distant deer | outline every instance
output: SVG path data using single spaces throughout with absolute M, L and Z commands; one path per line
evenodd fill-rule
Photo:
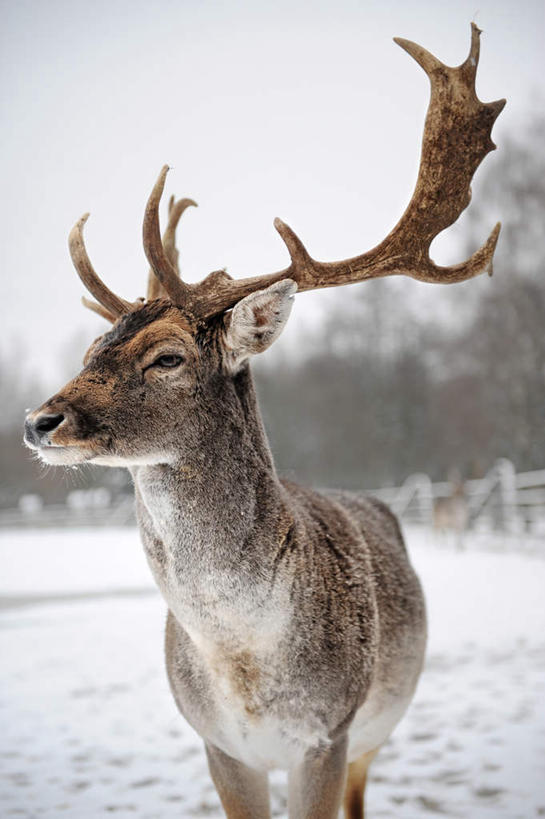
M 167 232 L 161 241 L 158 212 L 168 168 L 164 167 L 147 203 L 143 229 L 144 247 L 151 269 L 147 300 L 130 303 L 114 294 L 95 273 L 83 244 L 84 216 L 70 233 L 69 247 L 78 275 L 97 301 L 85 303 L 114 325 L 88 349 L 81 373 L 26 419 L 26 443 L 49 464 L 89 463 L 128 467 L 134 479 L 138 525 L 152 572 L 167 603 L 166 658 L 169 680 L 178 708 L 204 740 L 211 774 L 228 819 L 265 819 L 269 816 L 268 771 L 276 767 L 289 771 L 289 817 L 321 819 L 336 817 L 344 795 L 345 815 L 351 819 L 363 816 L 363 793 L 369 763 L 407 709 L 422 667 L 426 640 L 425 606 L 419 582 L 411 567 L 397 521 L 382 503 L 358 494 L 339 491 L 320 493 L 278 479 L 261 420 L 249 368 L 250 357 L 267 349 L 280 334 L 290 313 L 294 293 L 400 273 L 426 282 L 459 282 L 490 269 L 500 226 L 469 260 L 452 267 L 437 267 L 429 257 L 429 244 L 469 204 L 472 173 L 493 146 L 489 132 L 505 101 L 483 104 L 477 99 L 474 86 L 479 50 L 479 30 L 473 24 L 470 53 L 463 65 L 450 69 L 412 41 L 396 40 L 424 68 L 432 83 L 416 192 L 400 222 L 376 248 L 360 256 L 331 264 L 314 261 L 293 231 L 279 219 L 274 222 L 289 251 L 292 263 L 280 272 L 237 280 L 219 270 L 197 284 L 185 284 L 179 276 L 174 235 L 179 217 L 192 200 L 171 201 Z
M 459 550 L 463 550 L 463 537 L 468 527 L 469 521 L 469 506 L 464 483 L 459 474 L 453 473 L 450 480 L 450 495 L 436 499 L 433 508 L 433 527 L 435 532 L 440 535 L 446 535 L 453 534 L 456 546 Z

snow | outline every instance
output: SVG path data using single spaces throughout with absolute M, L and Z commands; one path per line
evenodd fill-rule
M 0 691 L 1 755 L 0 810 L 1 816 L 94 818 L 111 814 L 122 819 L 168 819 L 172 817 L 219 817 L 223 816 L 207 770 L 202 743 L 177 712 L 168 689 L 162 653 L 165 607 L 154 587 L 135 530 L 5 531 L 0 535 L 0 646 L 4 673 Z M 534 554 L 494 552 L 492 536 L 488 551 L 475 551 L 471 539 L 462 553 L 434 541 L 424 531 L 408 531 L 409 548 L 427 596 L 430 625 L 428 660 L 414 701 L 407 715 L 371 768 L 367 797 L 369 817 L 505 817 L 511 819 L 545 815 L 545 560 Z M 286 817 L 284 775 L 271 775 L 274 816 Z
M 0 552 L 1 558 L 0 595 L 49 594 L 68 592 L 93 592 L 101 590 L 126 589 L 141 587 L 152 587 L 153 583 L 143 550 L 140 546 L 137 530 L 125 527 L 108 529 L 96 528 L 85 529 L 33 530 L 24 529 L 0 532 Z

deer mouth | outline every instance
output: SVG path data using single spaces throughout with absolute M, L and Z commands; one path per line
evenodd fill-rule
M 59 465 L 70 466 L 85 463 L 92 459 L 95 455 L 95 453 L 79 446 L 64 446 L 53 444 L 36 446 L 25 440 L 26 446 L 33 450 L 37 456 L 44 464 L 51 465 Z
M 26 428 L 23 441 L 26 447 L 33 451 L 36 455 L 44 464 L 53 465 L 64 465 L 68 466 L 86 462 L 90 460 L 98 454 L 95 448 L 83 443 L 60 444 L 50 440 L 49 436 L 46 437 L 42 436 L 41 440 L 37 440 L 35 435 Z

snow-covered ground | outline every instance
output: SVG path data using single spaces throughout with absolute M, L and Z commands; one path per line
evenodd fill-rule
M 154 589 L 135 530 L 3 532 L 0 538 L 0 648 L 3 672 L 0 694 L 0 816 L 93 818 L 112 814 L 120 819 L 160 819 L 223 816 L 208 774 L 200 740 L 177 713 L 168 690 L 162 659 L 162 633 L 166 608 Z M 430 638 L 427 666 L 411 709 L 373 765 L 368 788 L 369 817 L 507 817 L 511 819 L 545 816 L 545 559 L 526 554 L 473 551 L 471 541 L 463 554 L 433 543 L 425 532 L 409 531 L 409 546 L 428 598 Z M 271 776 L 274 816 L 285 816 L 285 782 L 282 773 Z

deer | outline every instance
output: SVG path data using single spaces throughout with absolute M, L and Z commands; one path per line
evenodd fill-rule
M 180 275 L 175 235 L 180 216 L 195 201 L 170 199 L 167 229 L 161 237 L 159 211 L 168 169 L 163 167 L 146 204 L 142 242 L 150 268 L 147 297 L 130 302 L 112 292 L 94 270 L 83 241 L 84 215 L 69 233 L 69 249 L 77 274 L 94 299 L 82 302 L 113 325 L 88 348 L 81 372 L 25 419 L 25 442 L 46 464 L 125 466 L 133 478 L 138 528 L 151 571 L 168 608 L 165 636 L 166 669 L 176 707 L 203 739 L 210 773 L 228 819 L 267 819 L 270 815 L 268 772 L 276 768 L 287 772 L 289 819 L 333 819 L 344 804 L 345 819 L 362 819 L 368 767 L 410 705 L 424 661 L 427 629 L 424 596 L 406 549 L 398 521 L 384 504 L 362 493 L 339 490 L 316 491 L 278 477 L 259 410 L 251 374 L 250 359 L 268 349 L 283 331 L 296 293 L 400 274 L 428 283 L 461 282 L 491 269 L 500 227 L 498 223 L 485 244 L 464 262 L 448 267 L 437 266 L 428 255 L 432 239 L 457 219 L 470 200 L 470 184 L 477 166 L 494 147 L 490 131 L 505 102 L 481 103 L 475 92 L 480 30 L 472 23 L 469 56 L 459 67 L 448 67 L 419 45 L 401 38 L 394 39 L 424 70 L 432 83 L 418 177 L 408 208 L 390 234 L 372 250 L 334 263 L 313 259 L 295 232 L 278 218 L 274 223 L 289 252 L 290 264 L 280 271 L 235 280 L 224 269 L 210 273 L 199 283 L 185 283 Z
M 464 534 L 467 530 L 469 522 L 469 505 L 464 482 L 457 470 L 452 470 L 449 483 L 449 494 L 436 499 L 433 505 L 433 530 L 439 536 L 446 536 L 452 532 L 456 548 L 461 551 L 464 547 Z

